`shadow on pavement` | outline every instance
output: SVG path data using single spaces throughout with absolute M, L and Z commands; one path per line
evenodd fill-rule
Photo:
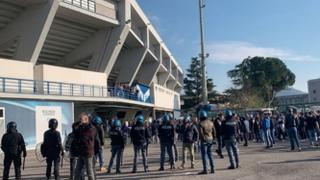
M 296 160 L 292 160 L 277 162 L 266 162 L 262 164 L 268 164 L 272 165 L 281 164 L 294 163 L 298 163 L 313 162 L 320 162 L 320 158 L 316 158 L 318 159 L 306 159 Z

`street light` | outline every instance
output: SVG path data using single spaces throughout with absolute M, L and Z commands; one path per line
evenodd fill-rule
M 208 104 L 208 92 L 207 85 L 206 68 L 205 59 L 209 57 L 209 54 L 205 54 L 204 37 L 204 21 L 203 10 L 205 7 L 205 5 L 204 0 L 199 0 L 199 4 L 200 22 L 200 29 L 201 47 L 201 54 L 200 52 L 201 65 L 202 83 L 202 101 L 204 105 Z

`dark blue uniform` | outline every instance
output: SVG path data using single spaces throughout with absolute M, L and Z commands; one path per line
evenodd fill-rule
M 237 142 L 236 138 L 238 126 L 237 128 L 237 122 L 230 118 L 223 122 L 222 125 L 223 139 L 228 153 L 230 164 L 229 170 L 230 169 L 234 169 L 239 167 L 239 150 L 237 146 Z
M 164 168 L 165 153 L 167 150 L 167 152 L 169 156 L 171 168 L 174 168 L 175 164 L 175 163 L 172 150 L 174 142 L 175 134 L 175 130 L 174 126 L 169 123 L 165 123 L 165 124 L 160 125 L 159 130 L 159 136 L 161 148 L 161 157 L 160 166 L 160 170 L 163 170 Z
M 149 171 L 148 170 L 147 158 L 146 154 L 147 140 L 152 136 L 148 133 L 150 132 L 144 127 L 144 124 L 137 122 L 137 124 L 133 126 L 131 131 L 130 134 L 132 142 L 134 146 L 134 154 L 133 171 L 131 172 L 136 173 L 137 171 L 137 157 L 140 151 L 142 151 L 141 152 L 143 159 L 143 163 L 145 172 Z
M 58 179 L 59 177 L 59 168 L 60 158 L 60 154 L 63 150 L 62 146 L 60 133 L 58 131 L 51 129 L 44 133 L 44 140 L 43 144 L 45 151 L 45 155 L 47 164 L 46 175 L 46 176 L 49 180 L 51 176 L 52 162 L 54 165 L 54 173 L 55 179 Z
M 26 149 L 24 139 L 22 135 L 20 133 L 16 132 L 7 132 L 7 133 L 3 135 L 1 143 L 1 148 L 4 153 L 4 162 L 3 179 L 6 180 L 9 178 L 9 173 L 12 162 L 14 163 L 14 166 L 16 179 L 21 179 L 21 153 L 23 152 L 25 158 L 26 154 Z
M 113 165 L 114 158 L 117 156 L 116 163 L 116 172 L 119 173 L 120 173 L 120 168 L 122 149 L 124 148 L 125 142 L 125 138 L 126 138 L 124 134 L 121 130 L 121 127 L 112 127 L 111 131 L 109 133 L 111 140 L 111 151 L 112 153 L 108 168 L 108 173 L 110 173 Z

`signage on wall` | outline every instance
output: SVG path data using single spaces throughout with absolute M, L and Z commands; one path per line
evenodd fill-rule
M 147 86 L 142 84 L 137 84 L 137 89 L 139 90 L 138 99 L 139 100 L 143 102 L 150 103 L 151 103 L 152 99 L 151 101 L 150 87 Z
M 0 107 L 0 134 L 1 138 L 2 136 L 5 132 L 5 108 L 4 107 Z
M 46 130 L 48 130 L 48 121 L 53 118 L 57 119 L 58 121 L 58 127 L 57 129 L 60 133 L 62 129 L 61 122 L 62 114 L 61 107 L 57 106 L 36 106 L 36 142 L 39 143 L 43 141 L 43 135 Z
M 0 120 L 4 120 L 5 118 L 5 108 L 4 107 L 0 107 Z

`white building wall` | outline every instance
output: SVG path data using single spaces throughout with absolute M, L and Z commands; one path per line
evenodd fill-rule
M 316 79 L 308 81 L 308 86 L 309 98 L 309 102 L 311 103 L 320 102 L 320 79 Z
M 154 94 L 153 93 L 154 101 L 154 105 L 155 109 L 160 110 L 168 110 L 170 111 L 175 110 L 179 110 L 180 108 L 180 94 L 156 84 L 155 83 L 152 87 Z
M 16 93 L 20 91 L 27 92 L 33 92 L 33 81 L 32 83 L 33 77 L 33 63 L 29 62 L 15 61 L 14 60 L 0 59 L 0 91 L 11 92 L 16 92 Z M 26 86 L 21 87 L 18 83 L 24 83 L 25 85 Z M 17 79 L 21 79 L 30 80 L 32 81 L 22 81 Z M 7 79 L 2 79 L 4 78 L 9 78 Z
M 107 95 L 106 82 L 106 74 L 104 73 L 94 72 L 82 70 L 67 68 L 48 65 L 39 65 L 35 67 L 35 80 L 42 81 L 47 81 L 44 83 L 37 83 L 37 89 L 44 92 L 48 94 L 66 95 L 67 96 L 71 95 L 82 96 L 90 96 L 94 95 L 105 96 Z
M 80 84 L 89 85 L 102 86 L 106 86 L 106 74 L 104 73 L 95 72 L 82 70 L 74 69 L 70 68 L 60 67 L 48 65 L 39 65 L 35 67 L 35 79 L 38 80 L 48 81 L 59 82 L 67 83 Z
M 25 62 L 12 60 L 4 59 L 0 59 L 0 77 L 14 78 L 21 79 L 28 79 L 32 80 L 33 78 L 33 64 L 29 62 Z

